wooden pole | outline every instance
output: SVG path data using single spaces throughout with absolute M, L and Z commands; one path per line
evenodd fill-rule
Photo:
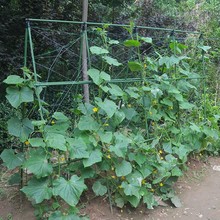
M 88 0 L 83 0 L 83 7 L 82 22 L 84 22 L 83 27 L 82 45 L 82 71 L 83 81 L 88 81 L 89 79 L 87 72 L 87 42 L 86 44 L 87 36 L 86 38 L 87 30 L 87 25 L 86 23 L 88 19 Z M 89 86 L 88 84 L 84 84 L 83 87 L 84 101 L 87 103 L 89 103 Z

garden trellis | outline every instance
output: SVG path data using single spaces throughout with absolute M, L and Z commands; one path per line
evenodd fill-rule
M 89 22 L 85 23 L 81 22 L 32 19 L 28 19 L 26 28 L 24 58 L 23 78 L 17 75 L 8 76 L 4 82 L 8 85 L 6 97 L 12 106 L 18 110 L 17 115 L 8 120 L 8 133 L 20 139 L 21 143 L 19 150 L 5 149 L 0 156 L 9 169 L 19 167 L 22 175 L 24 167 L 34 175 L 26 175 L 30 180 L 21 190 L 37 204 L 58 196 L 66 202 L 71 208 L 75 208 L 82 194 L 87 188 L 91 188 L 96 196 L 108 195 L 111 207 L 113 203 L 121 208 L 128 202 L 135 208 L 143 201 L 150 209 L 157 204 L 154 195 L 158 195 L 175 203 L 175 194 L 172 188 L 172 183 L 183 174 L 182 170 L 187 161 L 189 155 L 209 151 L 213 152 L 218 139 L 218 113 L 212 114 L 218 110 L 205 101 L 210 97 L 206 92 L 206 53 L 211 48 L 204 45 L 204 39 L 200 33 L 160 28 L 137 26 L 133 23 L 129 25 L 107 24 Z M 89 81 L 84 81 L 82 75 L 82 43 L 86 39 Z M 82 85 L 89 84 L 90 94 L 90 103 L 84 102 Z M 63 215 L 59 211 L 55 210 L 56 215 Z
M 82 49 L 82 36 L 85 36 L 88 58 L 88 67 L 96 67 L 97 61 L 91 53 L 90 47 L 97 45 L 103 47 L 102 35 L 106 34 L 107 37 L 111 37 L 112 43 L 111 57 L 109 58 L 110 68 L 115 68 L 116 72 L 111 70 L 111 79 L 109 83 L 138 83 L 148 80 L 154 80 L 149 74 L 144 78 L 138 73 L 133 74 L 128 67 L 119 68 L 119 63 L 126 64 L 129 60 L 136 59 L 140 56 L 143 63 L 143 56 L 149 56 L 153 53 L 154 59 L 156 50 L 161 51 L 161 46 L 164 50 L 164 45 L 168 48 L 169 41 L 190 42 L 192 49 L 201 51 L 201 60 L 202 67 L 199 77 L 185 77 L 186 80 L 199 79 L 203 79 L 203 93 L 206 89 L 205 76 L 205 67 L 204 50 L 196 48 L 202 40 L 202 34 L 198 32 L 152 27 L 117 24 L 109 24 L 90 22 L 67 21 L 61 20 L 27 19 L 26 24 L 24 63 L 24 67 L 30 67 L 33 71 L 36 88 L 44 88 L 43 92 L 37 95 L 39 106 L 39 110 L 42 120 L 44 117 L 42 104 L 42 100 L 49 102 L 49 99 L 47 99 L 48 87 L 54 88 L 52 90 L 57 91 L 56 97 L 49 96 L 56 103 L 47 103 L 53 106 L 53 111 L 56 111 L 71 93 L 72 99 L 78 92 L 83 93 L 79 85 L 88 84 L 95 84 L 91 81 L 83 81 L 81 72 L 82 66 L 82 61 L 81 57 Z M 139 51 L 140 55 L 132 48 L 131 50 L 126 50 L 123 42 L 130 37 L 125 31 L 130 28 L 133 36 L 136 40 L 143 33 L 150 39 L 149 33 L 152 37 L 154 45 L 147 45 L 145 50 Z M 115 58 L 120 60 L 117 66 L 111 64 Z M 178 74 L 176 80 L 182 79 Z M 175 57 L 176 51 L 174 47 L 173 53 Z M 35 42 L 40 47 L 36 49 Z M 59 87 L 63 89 L 56 90 L 55 87 Z M 103 33 L 97 34 L 98 30 Z M 41 44 L 37 43 L 40 38 Z M 93 92 L 92 88 L 89 93 Z M 110 29 L 109 34 L 107 29 Z

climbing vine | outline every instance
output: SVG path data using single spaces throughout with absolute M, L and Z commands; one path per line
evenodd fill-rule
M 83 217 L 77 217 L 77 206 L 83 194 L 88 190 L 92 190 L 96 196 L 108 196 L 111 207 L 116 206 L 121 208 L 126 204 L 136 207 L 141 203 L 146 204 L 147 208 L 151 209 L 158 204 L 158 198 L 169 200 L 178 208 L 181 204 L 172 187 L 174 182 L 182 175 L 187 161 L 190 154 L 202 154 L 209 151 L 219 151 L 215 146 L 219 134 L 217 122 L 219 118 L 218 109 L 204 102 L 205 98 L 200 96 L 202 84 L 202 75 L 193 71 L 190 65 L 192 58 L 190 53 L 184 53 L 187 46 L 174 40 L 170 41 L 169 45 L 170 51 L 174 51 L 175 55 L 162 55 L 157 52 L 154 58 L 146 56 L 141 57 L 140 48 L 142 43 L 153 44 L 153 39 L 144 37 L 132 37 L 124 42 L 124 47 L 133 49 L 137 51 L 138 57 L 124 64 L 109 55 L 110 46 L 119 43 L 106 37 L 104 46 L 90 46 L 90 53 L 102 64 L 100 68 L 92 67 L 87 71 L 95 87 L 95 94 L 90 103 L 82 103 L 80 100 L 74 110 L 76 120 L 74 124 L 70 117 L 62 112 L 57 112 L 44 114 L 44 119 L 38 120 L 28 118 L 28 105 L 38 109 L 41 105 L 36 101 L 42 91 L 41 87 L 36 87 L 30 70 L 23 68 L 24 76 L 11 75 L 3 82 L 8 85 L 6 98 L 12 106 L 18 110 L 18 114 L 8 121 L 8 133 L 18 138 L 21 142 L 17 149 L 5 149 L 0 156 L 9 170 L 19 167 L 22 173 L 27 173 L 28 182 L 22 186 L 21 190 L 38 208 L 36 212 L 39 218 L 60 219 L 87 219 Z M 125 88 L 119 83 L 113 80 L 108 72 L 111 67 L 116 67 L 126 65 L 131 73 L 141 75 L 141 80 Z M 52 201 L 51 211 L 46 209 L 45 201 Z M 209 48 L 203 45 L 199 45 L 198 49 L 206 53 Z M 64 212 L 63 203 L 70 207 Z M 204 104 L 207 108 L 204 115 Z

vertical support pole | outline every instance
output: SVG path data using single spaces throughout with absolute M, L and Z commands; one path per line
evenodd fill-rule
M 28 20 L 26 20 L 27 27 L 29 40 L 30 48 L 31 55 L 33 68 L 35 83 L 39 82 L 38 81 L 36 67 L 35 59 L 34 54 L 33 45 L 31 32 L 30 21 Z M 38 100 L 39 110 L 40 116 L 42 121 L 43 120 L 44 120 L 42 109 L 42 106 L 40 98 L 39 89 L 39 88 L 34 89 L 36 90 L 36 95 Z
M 88 17 L 88 0 L 83 0 L 83 11 L 82 20 L 84 23 L 82 27 L 82 71 L 83 81 L 88 81 L 89 78 L 87 72 L 87 24 L 86 24 Z M 87 103 L 89 103 L 89 85 L 87 84 L 85 84 L 83 85 L 84 101 Z
M 143 94 L 142 99 L 143 106 L 145 121 L 145 126 L 147 138 L 149 138 L 149 130 L 150 128 L 148 122 L 148 114 L 146 110 L 146 103 L 144 95 Z M 137 26 L 134 26 L 132 34 L 135 36 L 137 41 L 138 41 L 139 38 Z M 145 78 L 143 70 L 142 71 L 140 75 L 141 81 L 144 86 L 145 81 Z M 140 51 L 140 47 L 138 47 L 137 50 L 138 55 L 138 59 L 139 63 L 142 63 L 141 56 L 140 57 L 141 52 Z
M 24 63 L 23 67 L 27 67 L 27 56 L 28 40 L 28 35 L 27 24 L 25 27 L 25 32 L 24 47 Z M 21 189 L 24 185 L 24 174 L 22 166 L 20 169 L 20 187 Z M 24 103 L 22 103 L 22 111 L 21 109 L 22 113 L 21 111 L 22 115 L 22 118 L 26 117 L 25 116 L 25 109 L 26 111 Z M 24 152 L 24 143 L 22 143 L 21 148 L 21 152 Z M 26 77 L 23 70 L 23 77 L 26 78 Z
M 24 51 L 24 67 L 27 67 L 27 52 L 28 38 L 28 30 L 26 25 L 25 30 L 25 36 Z
M 203 94 L 204 98 L 203 100 L 204 104 L 203 102 L 204 117 L 204 121 L 206 121 L 207 116 L 206 115 L 206 82 L 205 67 L 205 56 L 204 58 L 205 53 L 202 49 L 202 68 L 203 74 L 202 72 L 203 78 Z

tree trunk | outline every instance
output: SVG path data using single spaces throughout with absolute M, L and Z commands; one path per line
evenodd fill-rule
M 82 71 L 83 81 L 88 81 L 89 78 L 87 72 L 87 47 L 86 38 L 87 24 L 86 24 L 88 17 L 88 0 L 83 0 L 83 10 L 82 21 L 85 22 L 83 29 L 82 44 Z M 83 85 L 84 101 L 87 103 L 89 103 L 89 85 L 87 84 L 85 84 Z

